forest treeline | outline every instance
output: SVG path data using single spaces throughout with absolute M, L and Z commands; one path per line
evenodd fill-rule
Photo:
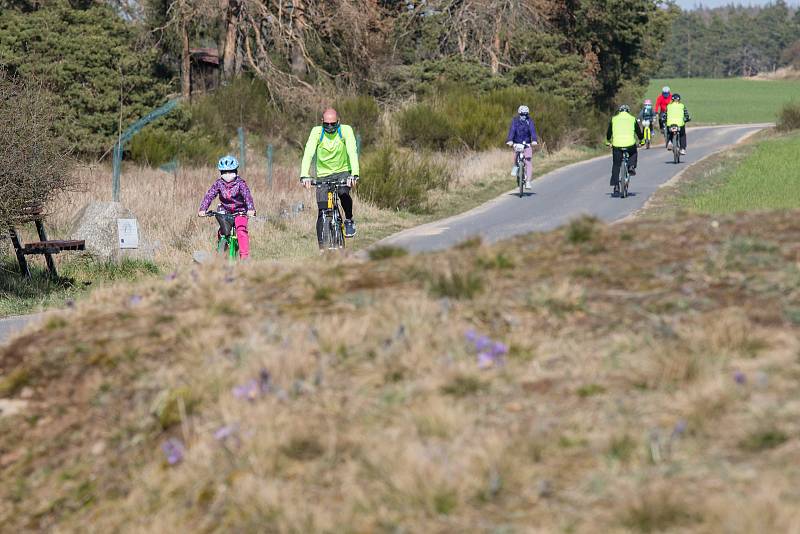
M 721 77 L 752 76 L 786 66 L 800 67 L 800 10 L 790 8 L 782 0 L 759 7 L 728 6 L 711 9 L 703 8 L 686 11 L 673 10 L 670 34 L 659 54 L 661 77 Z
M 172 95 L 192 96 L 193 51 L 200 48 L 216 52 L 220 64 L 213 74 L 221 86 L 232 86 L 243 77 L 260 81 L 256 92 L 266 110 L 300 118 L 309 110 L 316 112 L 321 104 L 360 94 L 392 108 L 414 96 L 430 95 L 432 87 L 454 85 L 474 93 L 518 87 L 563 100 L 576 110 L 609 109 L 616 96 L 643 84 L 657 66 L 656 56 L 669 28 L 655 24 L 663 9 L 658 0 L 108 0 L 0 0 L 0 62 L 10 74 L 36 78 L 53 91 L 64 109 L 64 131 L 82 155 L 99 156 L 110 148 L 119 130 Z M 186 132 L 200 123 L 189 105 L 166 121 L 170 128 Z M 237 113 L 230 107 L 222 115 Z

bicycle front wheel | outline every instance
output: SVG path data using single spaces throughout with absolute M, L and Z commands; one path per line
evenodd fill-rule
M 518 166 L 517 177 L 519 192 L 519 196 L 521 199 L 524 195 L 525 171 L 525 165 L 522 161 Z

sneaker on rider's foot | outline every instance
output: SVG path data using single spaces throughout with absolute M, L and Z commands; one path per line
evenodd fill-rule
M 634 167 L 629 167 L 628 171 L 630 176 L 635 176 L 636 174 L 636 168 Z
M 620 194 L 620 190 L 619 185 L 615 185 L 612 194 L 612 196 L 617 196 Z
M 531 182 L 530 180 L 526 180 L 524 186 L 524 188 L 530 190 L 532 186 Z
M 356 234 L 356 230 L 355 223 L 352 219 L 344 221 L 345 229 L 345 237 L 350 238 L 354 237 Z
M 686 153 L 686 149 L 681 149 L 680 152 L 681 155 L 685 155 Z

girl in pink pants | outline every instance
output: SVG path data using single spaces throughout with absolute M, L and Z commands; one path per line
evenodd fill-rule
M 236 214 L 235 221 L 235 229 L 239 245 L 239 252 L 242 259 L 249 258 L 249 250 L 248 217 L 255 217 L 255 211 L 253 197 L 244 179 L 238 176 L 238 161 L 232 155 L 221 158 L 218 164 L 220 176 L 206 193 L 201 203 L 198 215 L 203 217 L 214 199 L 219 197 L 220 201 L 219 210 L 229 214 Z

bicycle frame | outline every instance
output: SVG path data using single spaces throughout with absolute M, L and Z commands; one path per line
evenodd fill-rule
M 340 180 L 332 181 L 318 180 L 320 181 L 312 181 L 312 185 L 327 188 L 327 200 L 326 209 L 322 211 L 322 229 L 323 243 L 325 240 L 327 229 L 328 233 L 328 242 L 324 244 L 330 249 L 336 249 L 345 248 L 346 244 L 346 239 L 344 229 L 344 219 L 341 212 L 337 190 L 341 186 L 346 183 Z
M 235 218 L 238 216 L 246 216 L 241 213 L 230 214 L 223 212 L 212 212 L 210 211 L 206 213 L 209 216 L 213 215 L 217 221 L 220 227 L 217 245 L 217 253 L 223 253 L 227 252 L 227 256 L 232 262 L 239 258 L 239 245 L 235 227 Z M 229 233 L 227 235 L 223 233 L 223 228 L 228 228 Z
M 519 190 L 519 196 L 524 197 L 524 189 L 527 171 L 527 162 L 525 156 L 525 150 L 531 146 L 529 143 L 514 144 L 515 156 L 515 165 L 517 169 L 517 183 Z

